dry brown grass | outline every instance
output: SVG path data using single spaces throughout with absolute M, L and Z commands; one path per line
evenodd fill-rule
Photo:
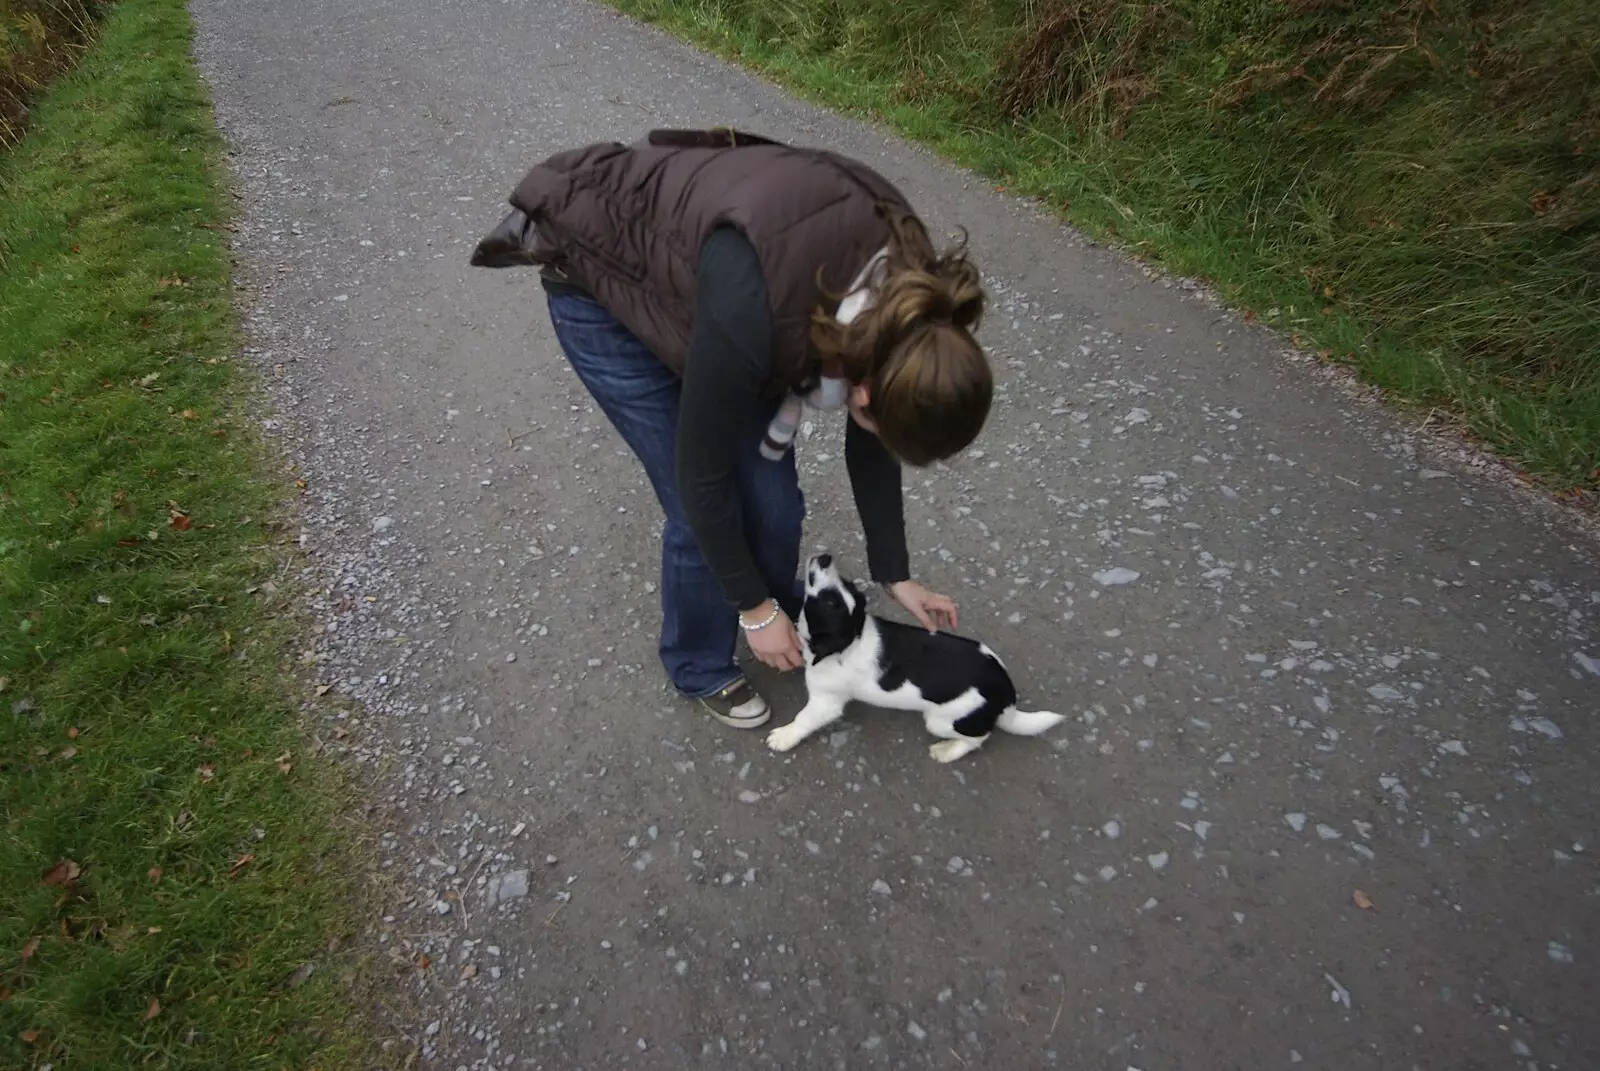
M 1132 111 L 1156 92 L 1151 55 L 1161 48 L 1171 26 L 1170 10 L 1164 3 L 1131 4 L 1118 0 L 1066 0 L 1023 31 L 1013 62 L 1001 73 L 997 88 L 999 105 L 1004 115 L 1019 120 L 1049 107 L 1075 114 L 1083 125 L 1104 125 L 1119 135 Z
M 17 141 L 26 123 L 29 103 L 53 79 L 76 63 L 90 41 L 105 5 L 101 0 L 0 0 L 0 147 L 9 147 Z

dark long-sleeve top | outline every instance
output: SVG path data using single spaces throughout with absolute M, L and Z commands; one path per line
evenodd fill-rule
M 772 596 L 747 544 L 736 472 L 738 453 L 753 448 L 774 408 L 764 391 L 770 380 L 773 355 L 773 325 L 767 289 L 757 254 L 743 234 L 731 226 L 714 230 L 702 247 L 697 276 L 697 299 L 683 382 L 676 442 L 678 491 L 686 516 L 703 555 L 729 600 L 740 610 L 753 608 Z M 875 435 L 848 419 L 845 446 L 846 467 L 867 544 L 871 579 L 887 585 L 910 577 L 904 523 L 900 465 Z

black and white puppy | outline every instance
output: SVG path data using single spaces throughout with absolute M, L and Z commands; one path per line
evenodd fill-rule
M 1059 713 L 1018 711 L 1016 688 L 998 656 L 985 645 L 963 637 L 896 623 L 867 613 L 861 590 L 838 574 L 831 555 L 821 553 L 807 563 L 804 601 L 798 631 L 806 650 L 808 702 L 793 721 L 768 733 L 768 747 L 783 753 L 842 716 L 851 700 L 886 708 L 921 712 L 927 732 L 941 739 L 929 748 L 933 759 L 950 763 L 979 748 L 996 727 L 1014 735 L 1037 736 L 1065 720 Z

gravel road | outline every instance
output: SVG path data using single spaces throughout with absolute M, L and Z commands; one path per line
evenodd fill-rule
M 392 1064 L 451 1069 L 798 1068 L 1331 1069 L 1576 1069 L 1600 1067 L 1600 777 L 1600 572 L 1590 534 L 1355 395 L 1180 280 L 1163 279 L 879 129 L 828 115 L 598 6 L 559 0 L 369 0 L 361 4 L 195 0 L 199 58 L 233 151 L 246 353 L 263 371 L 275 412 L 265 427 L 309 483 L 303 518 L 314 621 L 306 671 L 328 687 L 325 738 L 372 774 L 385 894 L 370 940 L 394 963 Z M 951 768 L 932 763 L 916 719 L 863 710 L 785 757 L 691 712 L 667 691 L 655 660 L 657 513 L 644 478 L 558 354 L 532 273 L 472 270 L 466 259 L 525 167 L 556 148 L 668 126 L 723 123 L 850 152 L 901 184 L 938 230 L 966 227 L 994 298 L 984 332 L 1002 379 L 995 419 L 968 456 L 908 479 L 908 524 L 918 578 L 959 598 L 965 631 L 989 641 L 1016 671 L 1026 703 L 1071 715 L 1050 737 L 1001 739 Z M 799 445 L 814 544 L 866 568 L 841 461 L 842 424 L 830 416 Z M 799 709 L 802 682 L 773 683 L 779 720 Z

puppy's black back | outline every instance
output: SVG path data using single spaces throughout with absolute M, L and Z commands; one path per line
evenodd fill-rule
M 889 692 L 909 681 L 920 689 L 925 699 L 937 703 L 949 702 L 976 686 L 986 700 L 985 709 L 991 709 L 996 713 L 1016 703 L 1017 695 L 1014 684 L 999 660 L 985 653 L 977 641 L 945 632 L 929 633 L 924 629 L 878 618 L 877 622 L 883 645 L 883 658 L 879 668 L 881 688 Z

